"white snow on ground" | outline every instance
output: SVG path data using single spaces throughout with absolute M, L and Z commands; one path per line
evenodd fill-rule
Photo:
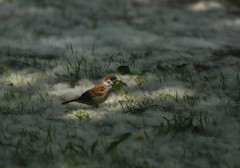
M 157 167 L 221 167 L 240 167 L 239 157 L 240 153 L 240 49 L 240 10 L 237 1 L 197 0 L 188 1 L 180 0 L 94 0 L 90 1 L 78 0 L 41 0 L 0 0 L 0 155 L 0 167 L 136 167 L 140 168 Z M 73 103 L 63 106 L 61 102 L 75 97 L 99 83 L 108 74 L 115 74 L 126 86 L 122 84 L 119 89 L 115 88 L 110 98 L 97 109 L 83 104 Z M 123 65 L 129 67 L 131 72 L 124 73 L 117 69 Z M 76 70 L 79 64 L 80 70 Z

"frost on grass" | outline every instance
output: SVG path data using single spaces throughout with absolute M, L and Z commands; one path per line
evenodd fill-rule
M 88 2 L 73 0 L 68 1 L 2 0 L 0 4 L 0 107 L 0 167 L 136 167 L 239 167 L 239 121 L 240 79 L 239 62 L 239 7 L 229 2 L 217 1 L 174 1 L 105 0 Z M 61 102 L 78 96 L 102 81 L 105 75 L 116 74 L 121 81 L 114 89 L 110 98 L 103 104 L 98 109 L 77 103 L 62 106 Z

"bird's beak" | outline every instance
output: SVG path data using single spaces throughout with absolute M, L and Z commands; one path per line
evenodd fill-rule
M 115 84 L 120 80 L 116 79 L 114 80 L 114 84 Z

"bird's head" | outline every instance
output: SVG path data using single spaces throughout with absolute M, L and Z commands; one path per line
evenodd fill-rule
M 117 77 L 113 75 L 109 75 L 111 76 L 107 76 L 104 80 L 104 84 L 110 87 L 111 87 L 117 83 L 118 81 Z

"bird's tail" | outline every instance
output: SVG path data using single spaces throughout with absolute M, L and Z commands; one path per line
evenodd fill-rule
M 75 99 L 67 101 L 66 101 L 61 104 L 64 105 L 69 103 L 74 102 L 77 100 Z

